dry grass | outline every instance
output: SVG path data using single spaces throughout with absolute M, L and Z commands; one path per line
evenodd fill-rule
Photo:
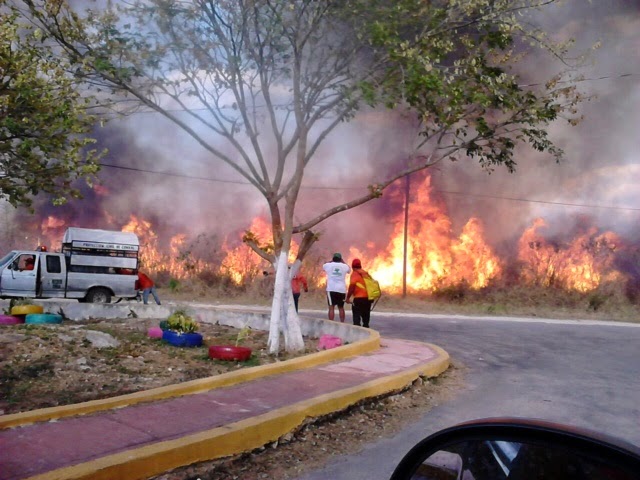
M 400 295 L 390 295 L 384 293 L 376 309 L 387 312 L 430 313 L 468 315 L 514 316 L 566 319 L 580 319 L 636 322 L 640 321 L 640 303 L 629 299 L 627 294 L 619 288 L 606 287 L 587 293 L 569 292 L 558 289 L 529 286 L 514 286 L 510 287 L 497 287 L 481 290 L 473 290 L 462 287 L 444 289 L 432 294 L 411 294 L 404 298 Z M 272 285 L 264 279 L 259 279 L 252 284 L 244 288 L 233 287 L 229 285 L 209 287 L 201 283 L 185 284 L 173 291 L 167 288 L 160 289 L 160 294 L 164 298 L 178 302 L 183 301 L 196 301 L 216 304 L 259 305 L 270 306 Z M 323 289 L 313 289 L 308 293 L 303 293 L 300 299 L 300 309 L 322 310 L 326 308 L 326 297 Z

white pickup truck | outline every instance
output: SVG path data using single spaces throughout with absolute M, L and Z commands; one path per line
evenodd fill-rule
M 18 297 L 27 298 L 64 298 L 77 299 L 81 302 L 102 303 L 110 303 L 113 297 L 128 299 L 136 298 L 136 284 L 138 267 L 139 241 L 135 233 L 70 227 L 65 232 L 62 243 L 62 252 L 34 251 L 13 250 L 0 260 L 0 298 Z

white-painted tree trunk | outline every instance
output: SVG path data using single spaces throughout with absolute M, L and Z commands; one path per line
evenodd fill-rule
M 291 286 L 291 278 L 299 268 L 299 261 L 296 261 L 290 271 L 288 267 L 288 251 L 282 251 L 277 259 L 275 267 L 275 281 L 270 324 L 269 337 L 268 341 L 269 353 L 274 354 L 278 353 L 280 345 L 280 333 L 283 334 L 285 342 L 285 350 L 288 352 L 294 352 L 304 350 L 304 343 L 301 330 L 300 323 L 293 301 Z

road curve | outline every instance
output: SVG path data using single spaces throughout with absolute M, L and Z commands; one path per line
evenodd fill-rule
M 298 480 L 332 480 L 387 479 L 403 455 L 422 438 L 442 428 L 467 420 L 497 416 L 531 417 L 574 425 L 606 433 L 640 445 L 640 383 L 637 379 L 640 368 L 640 324 L 586 321 L 406 314 L 393 314 L 373 312 L 371 325 L 384 336 L 435 343 L 448 351 L 453 364 L 462 367 L 465 387 L 449 401 L 437 407 L 395 436 L 367 445 L 362 451 L 334 458 L 321 469 L 302 476 Z M 306 312 L 306 314 L 322 316 L 325 312 Z

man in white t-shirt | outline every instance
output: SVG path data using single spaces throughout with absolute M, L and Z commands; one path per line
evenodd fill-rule
M 334 320 L 335 312 L 335 306 L 338 307 L 340 321 L 344 324 L 345 318 L 345 314 L 344 305 L 347 291 L 346 282 L 346 275 L 351 272 L 351 268 L 344 262 L 340 253 L 335 253 L 331 262 L 324 263 L 323 268 L 327 275 L 327 282 L 328 316 L 329 320 Z

